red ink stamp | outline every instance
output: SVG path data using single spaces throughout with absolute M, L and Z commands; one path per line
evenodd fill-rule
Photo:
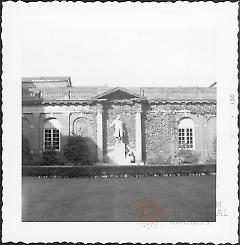
M 143 222 L 155 222 L 160 221 L 160 216 L 161 210 L 159 202 L 155 200 L 151 199 L 144 199 L 139 202 L 138 208 L 138 212 L 139 220 Z

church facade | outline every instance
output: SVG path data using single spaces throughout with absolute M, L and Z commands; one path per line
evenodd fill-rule
M 199 154 L 199 163 L 204 163 L 215 154 L 216 130 L 216 87 L 124 87 L 110 88 L 106 86 L 92 87 L 88 86 L 76 87 L 72 86 L 70 77 L 50 77 L 38 78 L 22 78 L 22 134 L 28 140 L 32 155 L 39 156 L 52 146 L 61 156 L 70 136 L 81 136 L 85 138 L 89 153 L 89 160 L 93 163 L 118 163 L 114 158 L 114 150 L 116 154 L 116 132 L 112 124 L 117 117 L 120 121 L 122 133 L 118 150 L 123 152 L 125 158 L 132 157 L 128 163 L 147 164 L 159 155 L 170 156 L 173 160 L 181 148 L 193 151 Z

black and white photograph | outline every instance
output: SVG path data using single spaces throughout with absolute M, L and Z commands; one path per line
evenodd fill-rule
M 3 146 L 5 153 L 3 160 L 3 172 L 5 176 L 5 186 L 11 186 L 4 196 L 3 207 L 6 233 L 5 240 L 12 241 L 11 234 L 19 241 L 76 241 L 77 237 L 88 242 L 102 242 L 101 234 L 112 228 L 112 233 L 106 242 L 114 241 L 114 235 L 120 229 L 132 234 L 120 241 L 131 242 L 135 234 L 147 232 L 155 233 L 147 242 L 232 242 L 237 238 L 237 97 L 237 31 L 237 3 L 229 3 L 144 3 L 40 3 L 7 2 L 3 7 L 3 114 L 5 118 L 3 125 Z M 20 226 L 22 233 L 15 236 L 9 230 L 8 224 L 14 223 L 6 209 L 15 210 L 16 227 Z M 42 239 L 34 232 L 26 232 L 27 227 L 33 229 L 42 226 Z M 87 234 L 82 237 L 70 236 L 79 228 Z M 217 238 L 220 228 L 231 224 L 230 228 Z M 198 228 L 204 232 L 212 230 L 206 237 L 199 236 Z M 172 239 L 171 230 L 177 230 L 176 237 Z M 47 237 L 47 230 L 53 227 L 53 233 Z M 181 233 L 191 233 L 189 238 L 183 237 Z M 15 176 L 15 185 L 9 183 Z M 92 232 L 96 232 L 96 241 L 92 236 Z M 8 134 L 4 127 L 12 129 Z M 165 233 L 161 241 L 159 234 Z

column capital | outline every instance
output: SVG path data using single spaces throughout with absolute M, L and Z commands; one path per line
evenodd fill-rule
M 143 112 L 142 108 L 138 108 L 136 111 L 136 113 L 142 113 Z
M 96 103 L 95 111 L 97 114 L 100 113 L 102 114 L 103 112 L 103 105 L 99 103 L 97 105 Z
M 142 104 L 140 103 L 136 103 L 135 106 L 136 110 L 135 108 L 136 113 L 142 113 Z
M 103 109 L 101 108 L 99 110 L 98 108 L 96 112 L 98 113 L 96 114 L 102 114 L 103 113 Z

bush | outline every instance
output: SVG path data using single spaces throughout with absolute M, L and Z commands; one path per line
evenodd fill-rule
M 32 161 L 32 156 L 30 151 L 30 147 L 29 144 L 28 139 L 23 136 L 22 137 L 22 164 L 25 165 L 30 165 Z
M 70 136 L 67 145 L 65 145 L 64 150 L 64 157 L 69 161 L 75 164 L 75 165 L 79 164 L 82 165 L 86 165 L 90 164 L 89 157 L 89 152 L 86 140 L 87 139 L 81 136 Z
M 148 158 L 147 163 L 153 165 L 170 164 L 171 164 L 171 159 L 172 157 L 170 153 L 166 152 L 159 152 L 154 154 Z
M 58 157 L 57 156 L 56 150 L 53 147 L 51 148 L 50 149 L 43 152 L 41 165 L 62 165 L 62 164 Z
M 213 151 L 216 157 L 217 149 L 217 139 L 215 135 L 213 142 Z
M 36 165 L 34 166 L 38 165 L 41 165 L 42 161 L 42 154 L 38 153 L 33 153 L 32 156 L 32 165 Z
M 217 148 L 217 141 L 216 136 L 213 141 L 213 153 L 210 157 L 210 161 L 212 162 L 216 162 Z
M 216 159 L 217 155 L 216 157 L 217 145 L 216 146 L 217 142 L 216 136 L 215 135 L 212 145 L 213 143 L 213 147 L 212 151 L 208 152 L 208 156 L 207 163 L 216 163 Z
M 180 149 L 177 155 L 177 157 L 179 160 L 179 164 L 185 163 L 186 164 L 198 163 L 200 158 L 200 154 L 192 150 L 182 149 Z

